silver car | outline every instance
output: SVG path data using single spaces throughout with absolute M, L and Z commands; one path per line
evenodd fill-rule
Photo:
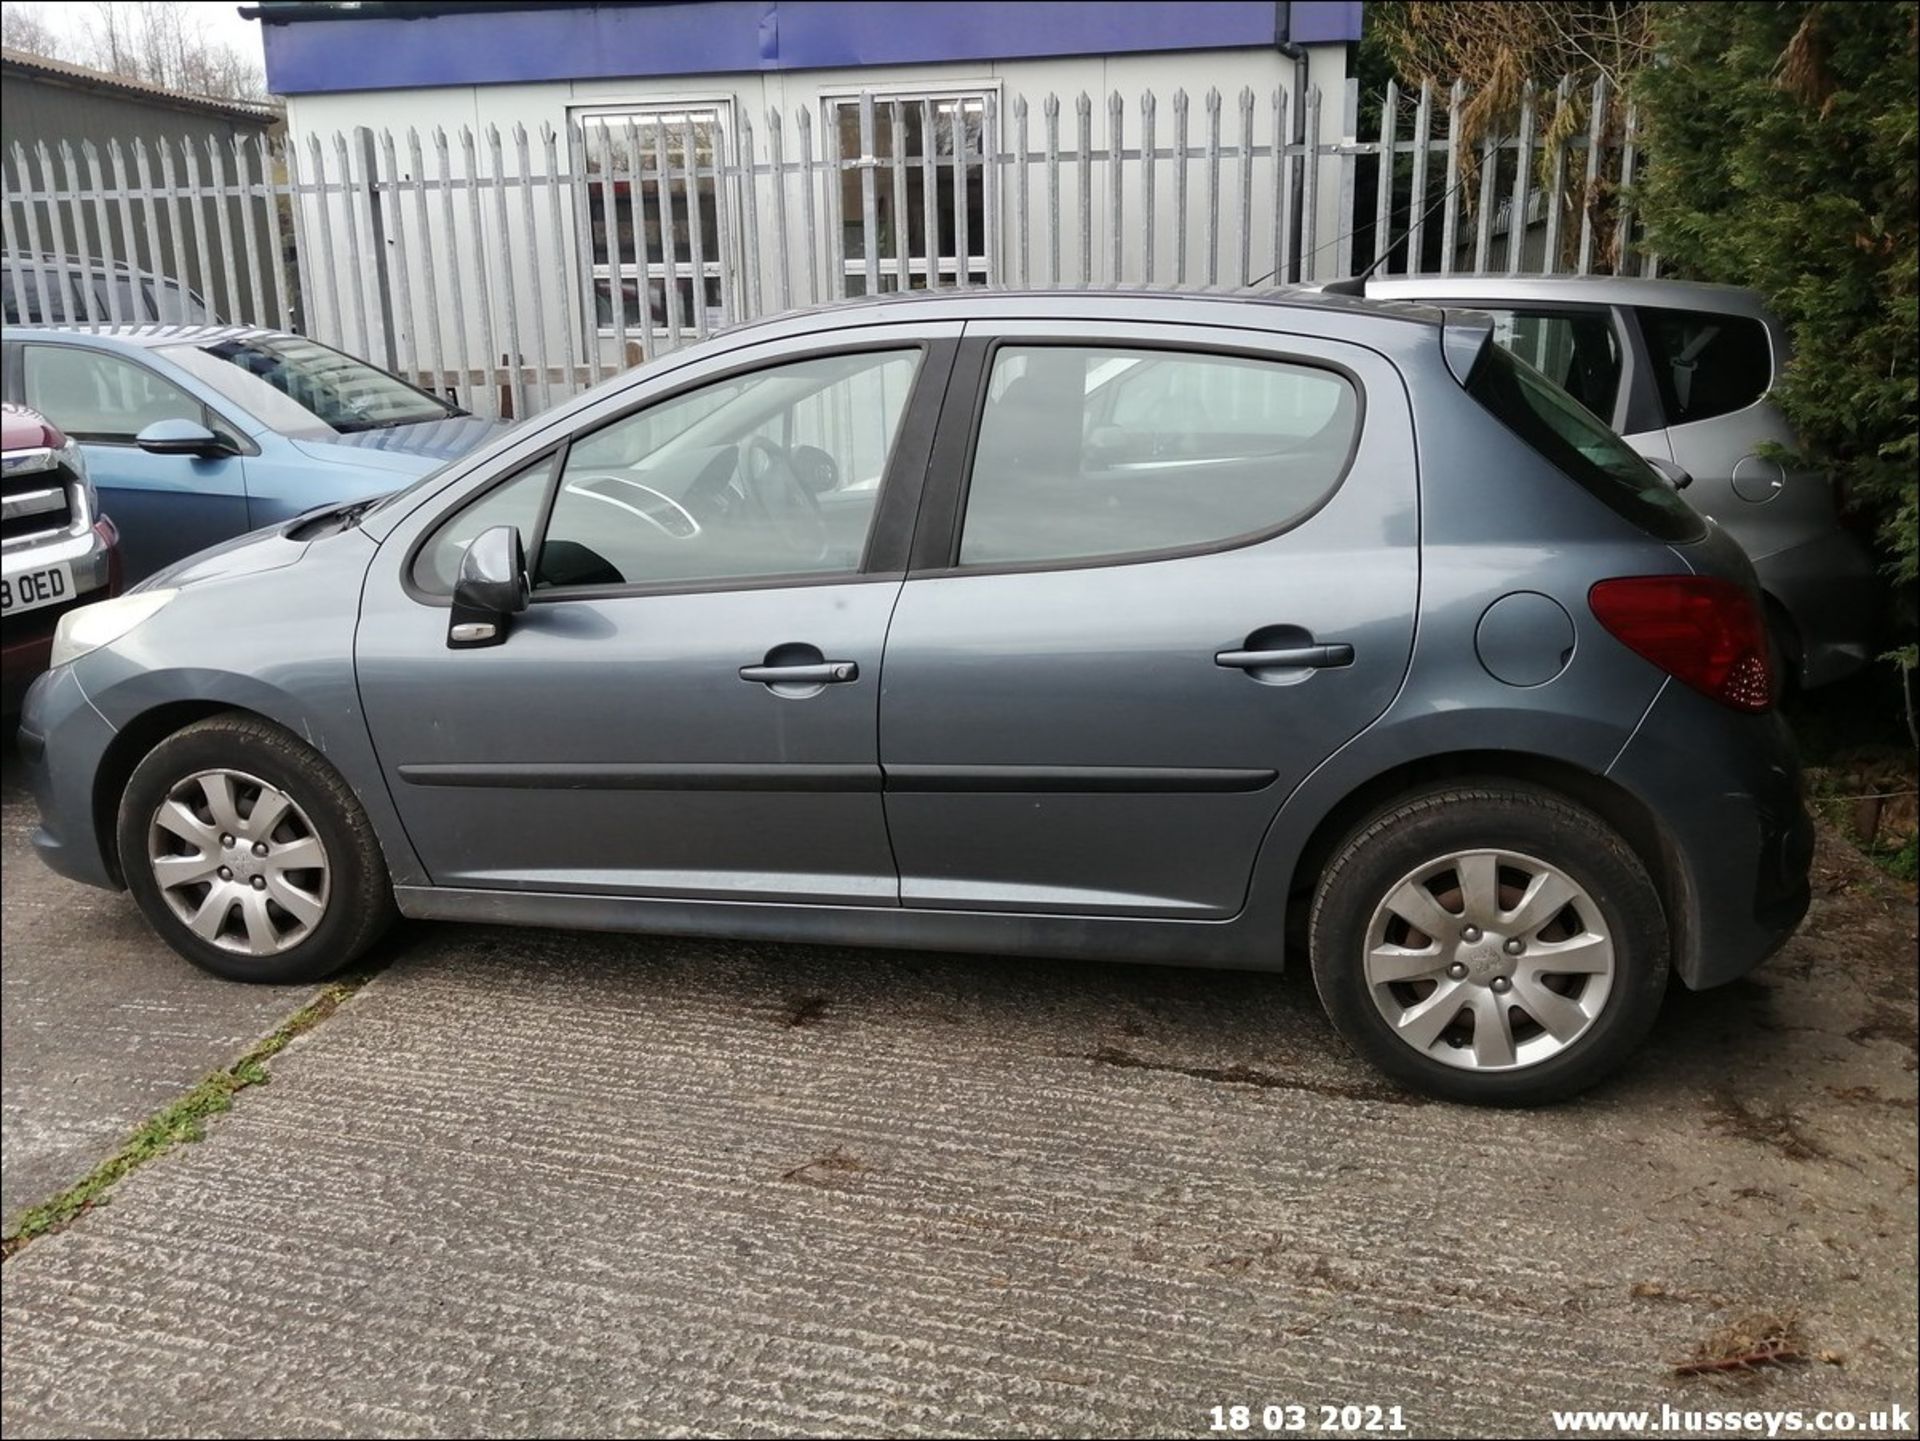
M 1617 1066 L 1647 1032 L 1674 972 L 1694 988 L 1735 979 L 1779 946 L 1807 908 L 1810 840 L 1749 561 L 1629 447 L 1549 381 L 1492 343 L 1484 314 L 1318 299 L 989 292 L 878 301 L 738 328 L 617 377 L 381 501 L 328 508 L 203 553 L 61 621 L 50 671 L 29 694 L 19 738 L 41 808 L 38 854 L 76 880 L 129 889 L 161 936 L 196 963 L 234 979 L 306 980 L 352 962 L 393 916 L 1277 969 L 1300 918 L 1318 991 L 1343 1035 L 1404 1083 L 1471 1102 L 1536 1102 L 1568 1094 Z
M 1432 277 L 1367 281 L 1367 297 L 1474 306 L 1495 316 L 1495 340 L 1547 374 L 1648 458 L 1673 463 L 1690 478 L 1686 498 L 1738 540 L 1755 564 L 1767 602 L 1771 629 L 1786 676 L 1807 688 L 1838 680 L 1865 665 L 1874 652 L 1874 571 L 1866 546 L 1840 523 L 1832 480 L 1817 472 L 1787 469 L 1761 452 L 1770 445 L 1793 446 L 1795 433 L 1768 396 L 1788 361 L 1787 335 L 1756 294 L 1743 288 L 1681 281 L 1602 276 Z

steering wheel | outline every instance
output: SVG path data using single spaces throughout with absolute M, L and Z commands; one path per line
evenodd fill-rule
M 796 554 L 814 562 L 825 558 L 828 552 L 830 535 L 816 498 L 797 475 L 784 450 L 764 436 L 750 437 L 741 469 L 746 491 L 757 509 Z
M 738 451 L 728 446 L 718 449 L 703 467 L 681 497 L 681 504 L 703 522 L 724 518 L 728 508 L 728 491 L 738 463 Z

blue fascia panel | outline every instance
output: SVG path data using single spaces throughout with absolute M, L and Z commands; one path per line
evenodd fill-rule
M 1353 11 L 1357 33 L 1358 4 L 1277 4 L 1272 0 L 926 0 L 908 5 L 889 0 L 685 0 L 679 3 L 579 6 L 263 24 L 268 89 L 279 95 L 627 77 L 647 77 L 1272 46 L 1286 35 L 1290 16 L 1297 32 L 1304 11 Z
M 1291 7 L 1289 38 L 1296 44 L 1353 43 L 1361 39 L 1363 18 L 1361 0 L 1295 0 Z

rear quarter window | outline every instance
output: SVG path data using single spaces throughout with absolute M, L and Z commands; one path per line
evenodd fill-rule
M 1745 409 L 1760 400 L 1771 387 L 1773 376 L 1772 346 L 1766 326 L 1751 317 L 1640 306 L 1637 311 L 1669 426 L 1699 421 Z
M 1604 420 L 1613 417 L 1622 370 L 1620 348 L 1610 317 L 1602 311 L 1556 311 L 1479 307 L 1494 317 L 1494 342 L 1522 358 L 1566 391 L 1592 413 Z
M 1567 476 L 1628 521 L 1660 539 L 1679 543 L 1701 539 L 1706 533 L 1704 519 L 1622 439 L 1550 380 L 1499 346 L 1488 345 L 1467 381 L 1467 391 L 1485 408 Z

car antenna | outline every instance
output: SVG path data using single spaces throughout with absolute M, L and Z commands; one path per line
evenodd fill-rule
M 1366 282 L 1391 254 L 1396 245 L 1390 243 L 1382 253 L 1359 275 L 1328 282 L 1320 287 L 1320 294 L 1364 297 Z M 1465 184 L 1466 177 L 1462 176 L 1442 192 L 1417 218 L 1421 224 Z M 1314 255 L 1346 238 L 1344 234 L 1315 249 Z M 1270 271 L 1251 285 L 1258 286 L 1273 278 L 1277 271 Z M 1410 239 L 1413 228 L 1410 224 L 1402 239 Z
M 1344 296 L 1364 297 L 1366 282 L 1388 257 L 1394 247 L 1390 244 L 1366 269 L 1357 275 L 1328 282 L 1319 289 L 1321 294 Z

